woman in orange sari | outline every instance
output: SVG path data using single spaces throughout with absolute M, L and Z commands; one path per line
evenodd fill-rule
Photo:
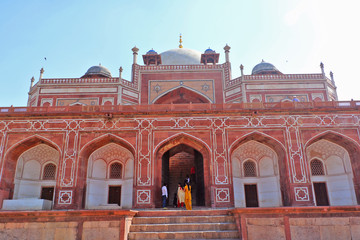
M 192 210 L 192 203 L 191 190 L 191 186 L 187 181 L 184 188 L 185 192 L 185 205 L 187 210 Z

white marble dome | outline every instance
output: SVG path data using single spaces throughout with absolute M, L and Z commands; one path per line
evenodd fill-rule
M 172 49 L 164 52 L 160 54 L 161 56 L 162 65 L 196 65 L 200 64 L 201 54 L 201 52 L 195 50 L 183 48 L 178 48 L 176 49 Z

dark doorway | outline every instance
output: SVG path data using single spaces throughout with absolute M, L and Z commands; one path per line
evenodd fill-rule
M 53 200 L 54 192 L 54 187 L 42 187 L 41 192 L 41 199 L 49 200 L 51 201 Z
M 121 204 L 121 186 L 109 186 L 108 203 L 111 204 L 116 204 L 120 206 Z
M 329 206 L 328 194 L 327 193 L 326 183 L 322 182 L 316 182 L 318 183 L 313 183 L 315 195 L 316 203 L 317 206 Z
M 162 178 L 161 185 L 165 182 L 168 184 L 169 206 L 173 206 L 173 199 L 177 192 L 178 183 L 184 184 L 184 180 L 188 175 L 191 179 L 192 195 L 192 206 L 205 206 L 204 172 L 203 161 L 203 157 L 201 153 L 194 149 L 184 144 L 181 144 L 177 146 L 164 153 L 162 159 Z M 195 171 L 195 174 L 191 175 L 191 171 L 192 167 Z
M 245 193 L 246 207 L 259 207 L 258 201 L 257 186 L 256 184 L 253 184 L 249 185 L 244 185 Z

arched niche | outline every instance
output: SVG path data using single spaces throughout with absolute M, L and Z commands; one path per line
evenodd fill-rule
M 133 188 L 134 156 L 127 148 L 115 143 L 109 143 L 97 149 L 89 156 L 87 170 L 87 178 L 86 183 L 87 187 L 86 192 L 86 201 L 85 208 L 90 209 L 123 208 L 132 208 Z M 111 171 L 114 166 L 116 167 L 120 166 L 120 169 L 114 169 L 122 171 L 116 176 L 111 175 Z
M 59 154 L 57 158 L 59 161 L 61 154 L 60 148 L 53 142 L 39 135 L 36 135 L 25 139 L 14 144 L 5 152 L 3 170 L 0 184 L 0 188 L 2 192 L 2 194 L 0 198 L 1 202 L 5 199 L 21 198 L 21 196 L 26 196 L 27 194 L 23 195 L 23 193 L 20 189 L 20 182 L 19 182 L 22 177 L 24 166 L 26 162 L 21 156 L 26 152 L 38 146 L 48 149 L 50 152 L 55 151 Z M 38 193 L 42 191 L 36 186 L 36 196 L 40 197 Z M 30 193 L 29 197 L 33 197 Z M 33 160 L 39 160 L 37 159 L 30 159 Z
M 306 153 L 309 164 L 310 173 L 310 177 L 313 187 L 314 204 L 322 206 L 325 205 L 340 206 L 349 205 L 356 205 L 356 199 L 353 181 L 353 173 L 351 165 L 350 156 L 347 150 L 339 145 L 324 139 L 322 139 L 313 143 L 306 148 Z M 322 167 L 322 172 L 317 169 Z M 323 165 L 319 167 L 320 163 Z
M 267 149 L 267 151 L 271 151 L 274 155 L 264 155 L 259 159 L 257 161 L 257 166 L 261 167 L 258 172 L 260 173 L 259 177 L 273 176 L 272 180 L 276 180 L 280 190 L 280 200 L 275 199 L 275 202 L 267 203 L 265 205 L 291 206 L 291 202 L 289 181 L 289 176 L 287 163 L 286 152 L 283 145 L 277 140 L 267 135 L 260 132 L 252 132 L 234 142 L 231 146 L 230 151 L 234 183 L 234 194 L 239 195 L 234 197 L 235 201 L 239 201 L 234 206 L 245 206 L 243 201 L 245 201 L 243 192 L 244 190 L 243 186 L 246 181 L 241 180 L 242 176 L 237 173 L 241 173 L 241 160 L 233 154 L 244 144 L 252 141 L 252 145 L 257 146 L 258 151 L 263 151 L 259 149 Z M 275 175 L 269 175 L 273 171 Z M 264 204 L 259 204 L 260 206 L 264 206 Z M 235 186 L 240 186 L 240 189 Z
M 255 207 L 277 207 L 282 206 L 280 187 L 280 179 L 278 167 L 278 157 L 275 151 L 266 145 L 253 140 L 251 140 L 239 145 L 231 154 L 233 174 L 234 200 L 235 207 L 244 207 L 248 206 Z
M 56 178 L 59 164 L 60 154 L 56 149 L 45 144 L 39 144 L 27 150 L 20 155 L 16 167 L 16 172 L 14 182 L 14 188 L 13 199 L 22 199 L 31 198 L 40 199 L 40 198 L 49 200 L 53 201 L 56 184 Z M 50 164 L 55 167 L 52 178 L 44 177 L 44 174 L 47 174 L 47 170 L 46 166 Z
M 310 152 L 311 155 L 311 151 L 309 152 L 308 147 L 317 142 L 323 140 L 325 140 L 338 146 L 343 148 L 348 154 L 349 160 L 344 161 L 344 167 L 346 172 L 349 173 L 350 169 L 352 173 L 353 177 L 349 186 L 353 185 L 355 193 L 356 199 L 356 203 L 359 204 L 360 202 L 360 162 L 357 160 L 360 159 L 360 145 L 352 139 L 346 136 L 336 132 L 332 131 L 326 131 L 315 136 L 306 142 L 305 147 L 308 162 L 312 160 L 309 155 Z
M 75 195 L 77 196 L 74 201 L 75 206 L 74 207 L 78 209 L 84 208 L 86 207 L 87 189 L 88 170 L 89 168 L 88 162 L 91 154 L 98 149 L 109 144 L 113 143 L 127 150 L 131 153 L 133 157 L 133 162 L 134 160 L 135 152 L 135 148 L 131 144 L 125 140 L 112 134 L 106 134 L 92 140 L 82 147 L 79 154 L 78 174 L 77 181 L 77 187 L 75 190 Z M 128 169 L 133 172 L 134 166 L 130 164 L 129 166 L 125 166 L 125 169 Z

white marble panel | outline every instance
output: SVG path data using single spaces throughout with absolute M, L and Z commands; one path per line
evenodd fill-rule
M 234 203 L 235 207 L 241 208 L 245 207 L 244 186 L 241 179 L 236 177 L 233 178 L 234 196 Z
M 18 199 L 4 200 L 2 210 L 51 210 L 52 206 L 52 201 L 41 199 L 30 198 L 28 199 Z
M 101 159 L 97 160 L 93 163 L 92 173 L 92 177 L 94 178 L 105 179 L 106 177 L 106 166 L 107 168 L 105 161 L 104 161 Z
M 89 180 L 88 185 L 88 189 L 87 207 L 103 205 L 107 204 L 108 191 L 108 187 L 107 186 L 106 181 L 102 180 Z
M 39 162 L 35 160 L 30 160 L 24 164 L 23 177 L 23 178 L 28 179 L 40 180 L 40 176 L 41 166 Z
M 132 188 L 133 190 L 133 179 L 129 179 L 124 181 L 123 180 L 121 195 L 121 206 L 124 208 L 130 208 L 132 207 L 133 193 Z
M 16 199 L 29 198 L 40 198 L 41 188 L 41 183 L 40 181 L 22 180 L 20 181 L 19 182 L 18 191 L 17 195 L 14 195 L 15 200 Z
M 327 173 L 328 175 L 337 174 L 345 173 L 344 164 L 343 166 L 343 161 L 340 157 L 336 156 L 331 156 L 326 160 L 325 164 L 326 164 Z
M 260 176 L 272 176 L 276 173 L 274 171 L 274 166 L 272 158 L 266 157 L 262 159 L 261 159 L 259 164 Z

